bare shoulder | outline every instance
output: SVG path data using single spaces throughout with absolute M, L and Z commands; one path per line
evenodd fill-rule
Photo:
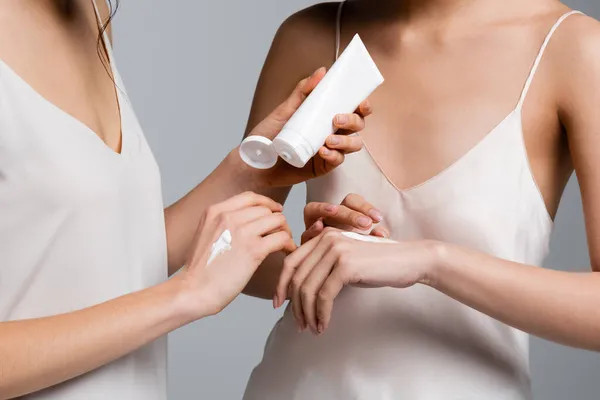
M 335 54 L 335 25 L 338 3 L 322 3 L 304 9 L 288 17 L 279 28 L 272 44 L 271 53 L 272 57 L 283 56 L 293 60 L 299 68 L 304 69 L 304 73 L 310 73 L 322 66 L 327 66 L 333 62 Z
M 337 3 L 322 3 L 302 10 L 290 16 L 281 24 L 276 33 L 259 78 L 250 115 L 247 132 L 263 119 L 277 106 L 287 98 L 299 81 L 309 76 L 320 67 L 327 67 L 333 63 L 335 56 L 335 24 Z
M 546 55 L 551 69 L 552 84 L 555 88 L 556 100 L 563 119 L 572 119 L 583 114 L 591 104 L 597 104 L 600 99 L 600 22 L 592 17 L 584 15 L 570 15 L 560 26 L 553 36 Z
M 580 80 L 592 80 L 587 83 L 600 82 L 600 22 L 592 17 L 585 15 L 579 15 L 575 14 L 566 19 L 559 28 L 552 39 L 551 49 L 548 53 L 560 83 L 565 80 L 569 82 Z

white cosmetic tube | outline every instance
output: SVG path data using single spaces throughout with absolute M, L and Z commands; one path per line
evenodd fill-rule
M 333 118 L 338 114 L 348 114 L 354 112 L 360 104 L 364 100 L 378 87 L 383 83 L 384 79 L 359 36 L 355 35 L 350 43 L 331 68 L 283 128 L 273 141 L 261 136 L 248 136 L 240 146 L 240 157 L 250 166 L 260 169 L 268 169 L 275 165 L 279 156 L 294 167 L 301 168 L 313 157 L 324 144 L 328 136 L 334 133 Z

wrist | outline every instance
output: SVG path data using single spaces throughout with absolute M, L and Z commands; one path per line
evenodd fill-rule
M 427 255 L 424 270 L 419 281 L 419 283 L 435 288 L 437 287 L 445 269 L 450 265 L 450 261 L 451 245 L 438 241 L 427 241 L 425 244 Z
M 207 299 L 203 298 L 204 293 L 201 289 L 198 284 L 186 278 L 185 267 L 165 283 L 169 285 L 171 295 L 173 311 L 177 318 L 182 321 L 182 326 L 213 314 L 216 313 L 211 310 L 211 302 Z
M 226 170 L 230 177 L 229 182 L 233 182 L 238 188 L 239 191 L 248 191 L 259 192 L 272 186 L 269 180 L 268 175 L 265 170 L 261 170 L 250 167 L 242 160 L 239 154 L 239 145 L 229 152 L 222 165 Z

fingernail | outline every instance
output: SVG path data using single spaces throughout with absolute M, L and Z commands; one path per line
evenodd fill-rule
M 326 148 L 322 148 L 321 153 L 322 155 L 326 156 L 330 154 L 330 150 L 329 150 Z
M 319 68 L 314 72 L 312 76 L 314 76 L 318 75 L 321 71 L 325 70 L 325 67 L 321 67 Z
M 369 227 L 371 223 L 371 221 L 369 218 L 362 216 L 360 217 L 359 217 L 357 221 L 360 226 L 363 227 Z
M 375 209 L 371 209 L 368 214 L 374 221 L 379 222 L 381 221 L 382 217 L 381 212 Z
M 376 236 L 384 238 L 389 238 L 389 234 L 387 231 L 383 230 L 377 230 L 372 233 L 373 236 Z
M 319 335 L 323 333 L 324 331 L 323 323 L 322 325 L 321 322 L 318 326 L 318 333 Z
M 339 138 L 335 136 L 331 136 L 328 140 L 328 144 L 332 145 L 336 145 L 340 144 L 340 140 Z
M 330 204 L 325 207 L 325 209 L 326 211 L 331 212 L 335 212 L 337 210 L 337 206 L 332 204 Z
M 274 295 L 273 300 L 273 307 L 274 309 L 278 308 L 279 304 L 278 296 L 276 295 Z
M 343 125 L 347 123 L 348 121 L 348 117 L 345 115 L 339 115 L 336 117 L 336 121 L 338 125 Z

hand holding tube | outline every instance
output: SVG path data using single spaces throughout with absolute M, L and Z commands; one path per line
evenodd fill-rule
M 260 179 L 270 187 L 287 187 L 326 174 L 343 163 L 346 154 L 353 153 L 362 150 L 362 140 L 359 136 L 351 135 L 364 129 L 366 119 L 372 112 L 370 103 L 365 99 L 354 113 L 336 115 L 331 122 L 336 130 L 335 134 L 329 136 L 324 144 L 313 158 L 302 168 L 296 168 L 280 159 L 275 166 L 269 169 L 257 172 L 254 178 Z M 252 130 L 249 135 L 266 138 L 270 140 L 274 139 L 281 130 L 303 103 L 306 98 L 323 78 L 326 72 L 326 68 L 320 68 L 309 77 L 299 82 L 291 95 Z

